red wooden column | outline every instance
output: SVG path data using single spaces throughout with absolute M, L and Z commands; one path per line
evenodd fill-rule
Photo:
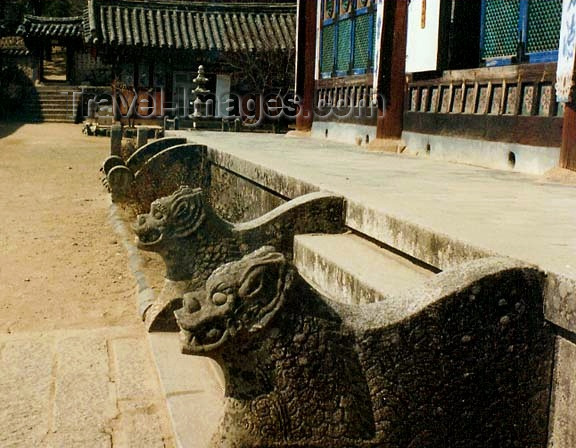
M 377 139 L 396 140 L 400 139 L 403 128 L 404 101 L 406 85 L 405 76 L 406 45 L 407 41 L 408 0 L 384 0 L 384 8 L 382 36 L 382 46 L 380 54 L 380 72 L 374 75 L 379 77 L 378 81 L 379 107 L 377 126 Z
M 563 122 L 562 143 L 561 147 L 559 167 L 576 171 L 576 105 L 570 102 L 565 104 L 565 108 Z
M 300 99 L 300 103 L 298 113 L 296 119 L 296 130 L 306 132 L 311 130 L 313 121 L 313 115 L 315 91 L 315 69 L 316 47 L 317 1 L 311 0 L 299 0 L 297 14 L 298 20 L 296 52 L 297 50 L 296 63 L 296 86 L 295 90 Z

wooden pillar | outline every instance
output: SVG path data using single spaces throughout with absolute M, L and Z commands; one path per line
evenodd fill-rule
M 296 119 L 296 130 L 306 132 L 311 130 L 313 121 L 315 89 L 315 68 L 316 46 L 317 6 L 317 1 L 309 0 L 298 0 L 298 16 L 296 78 L 296 86 L 295 90 L 297 95 L 300 99 L 300 104 Z
M 378 85 L 378 106 L 377 139 L 393 140 L 400 139 L 403 127 L 404 100 L 406 87 L 405 74 L 406 46 L 407 38 L 408 0 L 384 0 L 384 11 L 382 37 L 382 47 L 380 53 L 380 72 L 375 75 L 379 76 Z
M 565 107 L 563 122 L 562 140 L 559 167 L 576 171 L 576 104 L 568 102 Z

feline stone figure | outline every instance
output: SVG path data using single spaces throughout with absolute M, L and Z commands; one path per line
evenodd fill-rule
M 183 308 L 176 312 L 184 353 L 211 357 L 221 365 L 226 381 L 225 413 L 211 446 L 235 448 L 262 447 L 299 447 L 346 448 L 357 447 L 434 448 L 546 447 L 548 402 L 554 339 L 542 316 L 541 273 L 507 259 L 485 259 L 469 263 L 456 271 L 442 273 L 422 288 L 378 303 L 356 306 L 334 302 L 318 294 L 302 279 L 282 254 L 266 246 L 237 261 L 222 265 L 208 279 L 204 289 L 185 294 Z
M 308 194 L 287 202 L 261 217 L 245 223 L 233 224 L 219 217 L 207 201 L 201 189 L 184 186 L 171 195 L 158 199 L 151 204 L 150 213 L 139 215 L 133 228 L 137 236 L 138 247 L 143 250 L 156 252 L 161 255 L 166 266 L 165 285 L 157 300 L 146 312 L 146 320 L 151 330 L 177 330 L 172 311 L 180 306 L 183 293 L 201 287 L 213 270 L 224 263 L 235 259 L 265 244 L 273 244 L 289 256 L 292 250 L 294 234 L 315 232 L 330 233 L 341 232 L 343 228 L 343 198 L 322 192 Z

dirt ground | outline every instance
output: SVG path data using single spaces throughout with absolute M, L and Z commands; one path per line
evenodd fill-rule
M 0 369 L 0 394 L 5 405 L 0 410 L 0 446 L 23 447 L 114 447 L 173 448 L 175 444 L 165 402 L 142 323 L 137 312 L 134 280 L 129 272 L 124 247 L 116 238 L 108 217 L 109 197 L 100 181 L 99 167 L 109 152 L 109 138 L 83 136 L 80 126 L 68 124 L 0 124 Z
M 99 177 L 99 166 L 109 152 L 109 139 L 101 137 L 88 137 L 82 134 L 80 126 L 68 124 L 28 124 L 24 125 L 0 124 L 0 189 L 1 193 L 0 223 L 0 333 L 73 328 L 82 329 L 106 326 L 130 325 L 138 322 L 134 294 L 134 286 L 127 269 L 125 254 L 108 223 L 108 199 Z

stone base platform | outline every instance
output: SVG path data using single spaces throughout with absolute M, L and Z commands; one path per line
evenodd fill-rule
M 569 375 L 576 367 L 572 346 L 576 338 L 576 238 L 576 187 L 545 183 L 537 177 L 415 158 L 408 156 L 362 151 L 353 146 L 278 135 L 233 135 L 216 133 L 172 131 L 169 136 L 187 137 L 189 142 L 207 146 L 215 196 L 242 204 L 241 191 L 246 188 L 255 200 L 246 201 L 251 210 L 240 210 L 236 220 L 249 219 L 268 211 L 269 206 L 314 191 L 325 190 L 344 196 L 347 202 L 345 224 L 355 235 L 321 236 L 297 236 L 295 244 L 295 261 L 301 273 L 326 294 L 347 296 L 354 289 L 354 296 L 371 301 L 418 283 L 440 271 L 486 256 L 505 256 L 535 265 L 547 273 L 546 317 L 560 327 L 550 428 L 555 447 L 572 448 L 576 442 L 569 423 L 576 421 L 572 410 L 576 404 L 570 392 L 576 383 Z M 201 448 L 217 422 L 222 383 L 217 370 L 207 361 L 179 355 L 176 335 L 156 334 L 150 336 L 180 446 Z M 148 304 L 153 292 L 136 264 L 132 267 L 137 279 L 141 303 Z M 377 276 L 375 272 L 381 270 L 392 271 L 393 283 Z M 197 406 L 206 402 L 212 407 Z

